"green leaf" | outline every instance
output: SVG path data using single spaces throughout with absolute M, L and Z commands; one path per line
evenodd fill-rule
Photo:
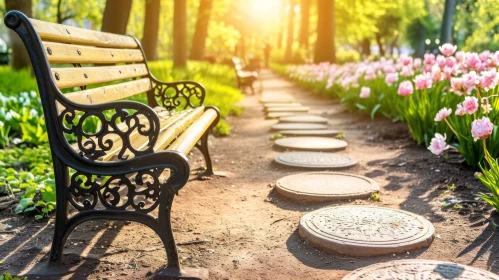
M 371 112 L 371 114 L 370 115 L 372 120 L 373 120 L 376 113 L 381 107 L 382 105 L 380 104 L 379 104 L 375 105 L 375 106 Z

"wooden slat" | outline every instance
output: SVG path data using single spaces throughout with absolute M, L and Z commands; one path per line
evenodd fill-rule
M 133 65 L 111 66 L 94 67 L 68 68 L 52 68 L 52 76 L 53 76 L 57 86 L 61 89 L 89 85 L 114 81 L 119 80 L 144 76 L 148 74 L 147 68 L 145 64 L 131 64 Z
M 184 154 L 188 154 L 217 117 L 216 111 L 208 108 L 198 120 L 193 124 L 168 147 L 168 150 L 172 150 L 177 151 Z
M 159 151 L 164 149 L 181 133 L 185 130 L 195 121 L 202 115 L 205 107 L 201 106 L 196 108 L 190 113 L 177 122 L 170 126 L 161 133 L 157 142 L 154 148 L 155 151 Z
M 147 91 L 152 88 L 151 82 L 149 78 L 141 79 L 123 83 L 85 90 L 80 91 L 67 94 L 64 96 L 76 103 L 83 104 L 98 104 L 122 99 L 142 93 Z
M 140 49 L 124 49 L 102 48 L 90 46 L 74 45 L 61 43 L 47 42 L 43 42 L 45 53 L 50 63 L 57 63 L 61 64 L 66 63 L 70 64 L 74 63 L 87 64 L 106 64 L 117 63 L 140 62 L 144 61 L 144 58 Z
M 119 48 L 137 48 L 138 46 L 134 38 L 130 36 L 120 35 L 109 33 L 95 31 L 74 27 L 31 19 L 31 21 L 42 40 L 66 43 L 104 47 Z

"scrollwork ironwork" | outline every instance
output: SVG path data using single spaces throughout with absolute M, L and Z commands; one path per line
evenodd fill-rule
M 205 91 L 204 87 L 200 84 L 196 82 L 188 81 L 183 81 L 167 83 L 163 82 L 155 81 L 153 89 L 154 95 L 157 99 L 159 101 L 159 105 L 169 110 L 173 110 L 177 109 L 181 110 L 185 109 L 189 107 L 193 108 L 202 105 L 204 101 L 205 97 Z
M 117 158 L 121 160 L 126 160 L 130 154 L 137 156 L 153 152 L 153 147 L 157 139 L 160 127 L 159 118 L 155 112 L 149 107 L 139 103 L 122 101 L 120 102 L 108 103 L 104 106 L 95 105 L 82 107 L 76 107 L 64 102 L 60 103 L 66 108 L 57 116 L 63 132 L 67 134 L 75 137 L 78 148 L 78 153 L 86 158 L 94 160 L 105 155 L 114 148 L 119 150 L 116 154 Z M 131 143 L 131 137 L 142 136 L 147 138 L 148 142 L 143 149 L 139 149 Z M 85 131 L 85 122 L 93 117 L 98 124 L 97 131 Z M 119 141 L 119 145 L 114 144 Z
M 160 195 L 162 187 L 168 184 L 167 178 L 163 178 L 162 173 L 167 169 L 163 168 L 156 168 L 154 169 L 147 169 L 139 171 L 134 174 L 120 174 L 109 176 L 103 176 L 77 171 L 71 176 L 70 183 L 68 190 L 68 200 L 78 211 L 82 211 L 94 209 L 99 201 L 107 210 L 128 210 L 146 213 L 153 211 L 160 203 Z

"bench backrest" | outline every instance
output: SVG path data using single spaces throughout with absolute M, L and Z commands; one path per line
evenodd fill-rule
M 236 71 L 240 71 L 244 69 L 245 66 L 244 61 L 236 57 L 233 57 L 232 60 Z
M 64 95 L 65 97 L 76 103 L 83 104 L 97 104 L 122 99 L 151 90 L 152 86 L 144 55 L 138 43 L 134 37 L 94 31 L 30 19 L 42 42 L 45 54 L 51 67 L 52 78 L 59 89 L 78 88 L 81 90 Z M 87 89 L 87 85 L 95 85 L 112 82 L 115 84 Z

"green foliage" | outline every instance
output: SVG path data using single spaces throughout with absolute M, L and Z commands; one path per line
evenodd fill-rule
M 7 66 L 0 66 L 0 75 L 1 79 L 0 88 L 0 92 L 6 95 L 16 95 L 20 92 L 28 92 L 33 90 L 37 90 L 37 84 L 29 69 L 25 69 L 17 71 L 13 71 L 11 67 Z
M 14 276 L 7 272 L 5 272 L 1 275 L 0 276 L 0 280 L 28 280 L 28 278 L 26 277 L 20 278 L 16 276 Z
M 492 206 L 499 212 L 499 163 L 498 159 L 493 159 L 487 156 L 487 161 L 489 168 L 480 165 L 480 169 L 481 169 L 483 173 L 476 173 L 475 175 L 482 183 L 485 186 L 491 191 L 491 195 L 482 193 L 477 196 L 482 199 Z
M 53 179 L 53 173 L 51 155 L 48 145 L 41 145 L 35 148 L 22 148 L 6 149 L 0 150 L 0 164 L 2 167 L 0 170 L 0 193 L 19 196 L 20 201 L 15 210 L 15 214 L 25 213 L 35 215 L 35 219 L 42 219 L 55 209 L 56 204 L 55 189 L 55 183 Z

